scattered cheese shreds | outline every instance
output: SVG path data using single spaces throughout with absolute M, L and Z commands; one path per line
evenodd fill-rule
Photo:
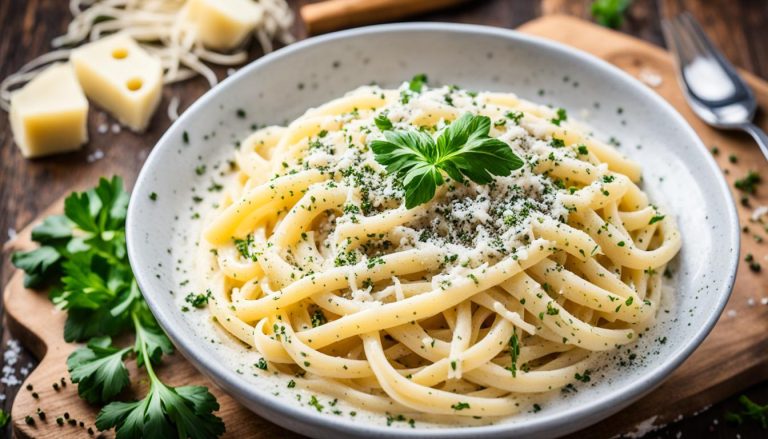
M 641 438 L 650 433 L 660 428 L 664 427 L 664 425 L 656 425 L 656 421 L 659 416 L 654 416 L 635 425 L 633 431 L 626 434 L 625 437 L 630 438 Z
M 143 48 L 160 60 L 164 71 L 163 82 L 167 84 L 184 80 L 199 75 L 204 76 L 213 87 L 219 80 L 206 62 L 222 65 L 239 65 L 248 60 L 247 53 L 243 45 L 232 53 L 223 53 L 204 46 L 200 36 L 199 23 L 193 23 L 186 19 L 187 0 L 70 0 L 70 10 L 73 16 L 65 34 L 54 39 L 52 43 L 56 49 L 29 62 L 17 72 L 4 79 L 0 85 L 0 108 L 8 111 L 12 90 L 33 79 L 43 67 L 53 62 L 69 59 L 71 49 L 62 47 L 76 46 L 89 41 L 95 41 L 116 32 L 124 32 L 140 42 Z M 253 6 L 261 11 L 259 20 L 250 31 L 266 53 L 273 50 L 273 40 L 285 44 L 295 41 L 290 31 L 294 18 L 293 13 L 285 0 L 258 0 Z
M 98 149 L 92 153 L 87 156 L 87 161 L 88 163 L 92 163 L 101 159 L 104 157 L 104 153 L 102 150 Z
M 756 222 L 760 221 L 760 219 L 768 213 L 768 206 L 761 205 L 761 206 L 756 207 L 752 212 L 750 218 L 752 222 Z
M 655 88 L 660 86 L 663 82 L 661 75 L 656 71 L 646 67 L 643 67 L 638 74 L 639 79 L 644 83 L 649 86 Z
M 176 121 L 179 117 L 179 111 L 180 99 L 178 95 L 174 95 L 170 100 L 169 104 L 167 108 L 167 115 L 170 121 Z

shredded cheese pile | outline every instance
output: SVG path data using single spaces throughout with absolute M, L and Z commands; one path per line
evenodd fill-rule
M 243 64 L 247 59 L 247 53 L 244 47 L 232 53 L 223 53 L 211 50 L 203 46 L 194 29 L 181 19 L 186 0 L 70 0 L 69 8 L 73 16 L 66 33 L 52 40 L 53 50 L 31 61 L 0 83 L 0 108 L 8 111 L 12 91 L 34 78 L 44 67 L 53 62 L 68 60 L 72 48 L 88 41 L 95 41 L 114 32 L 126 32 L 139 42 L 147 51 L 160 59 L 164 70 L 164 83 L 168 84 L 188 79 L 198 75 L 204 76 L 212 87 L 218 82 L 216 74 L 205 62 L 227 66 Z M 273 40 L 284 44 L 292 43 L 293 38 L 289 30 L 293 22 L 293 13 L 284 0 L 258 0 L 257 5 L 263 9 L 262 20 L 255 28 L 255 36 L 264 52 L 273 51 Z

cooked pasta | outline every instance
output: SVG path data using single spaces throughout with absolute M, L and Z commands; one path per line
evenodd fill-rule
M 400 411 L 435 415 L 495 417 L 510 416 L 520 409 L 519 396 L 560 388 L 585 375 L 592 352 L 611 350 L 635 341 L 639 332 L 653 324 L 662 295 L 663 272 L 682 244 L 674 219 L 653 206 L 638 185 L 642 169 L 567 116 L 566 112 L 528 102 L 509 93 L 471 92 L 454 87 L 410 87 L 408 82 L 396 91 L 369 85 L 309 111 L 285 127 L 271 126 L 258 130 L 240 144 L 234 164 L 237 172 L 204 229 L 196 265 L 205 278 L 211 295 L 210 310 L 220 326 L 256 351 L 255 356 L 267 369 L 297 380 L 300 387 L 328 394 L 373 411 Z M 431 201 L 407 209 L 401 176 L 386 171 L 370 148 L 371 142 L 384 138 L 383 130 L 418 130 L 434 138 L 463 114 L 484 115 L 492 121 L 489 136 L 504 142 L 523 162 L 523 166 L 484 185 L 443 176 Z

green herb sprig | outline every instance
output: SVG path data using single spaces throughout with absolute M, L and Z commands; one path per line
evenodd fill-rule
M 443 172 L 457 182 L 464 182 L 464 176 L 478 184 L 489 184 L 495 176 L 506 176 L 523 165 L 522 161 L 504 141 L 489 137 L 490 119 L 485 116 L 477 116 L 467 112 L 440 132 L 436 140 L 428 133 L 411 129 L 407 130 L 384 130 L 385 140 L 374 140 L 370 146 L 378 162 L 384 166 L 389 173 L 396 173 L 405 190 L 405 200 L 406 208 L 412 208 L 429 201 L 434 197 L 437 187 L 444 183 Z
M 69 355 L 67 365 L 72 381 L 78 384 L 78 394 L 91 404 L 104 404 L 114 400 L 131 383 L 124 360 L 135 355 L 137 365 L 145 368 L 150 382 L 149 392 L 143 400 L 134 402 L 112 402 L 103 408 L 97 417 L 96 426 L 102 430 L 116 427 L 116 438 L 164 437 L 205 438 L 220 436 L 224 431 L 223 422 L 213 414 L 220 406 L 206 388 L 197 386 L 173 388 L 161 383 L 152 366 L 159 364 L 163 356 L 173 353 L 173 346 L 154 318 L 142 296 L 129 264 L 126 251 L 125 224 L 129 195 L 124 191 L 122 178 L 114 177 L 110 180 L 101 179 L 97 187 L 87 191 L 73 193 L 64 200 L 64 215 L 49 216 L 32 231 L 32 239 L 41 245 L 35 250 L 13 253 L 12 263 L 25 272 L 24 285 L 30 288 L 50 287 L 50 298 L 57 307 L 68 312 L 63 336 L 67 342 L 89 342 Z M 136 340 L 133 346 L 114 346 L 111 337 L 132 332 Z
M 744 409 L 738 413 L 732 412 L 727 412 L 725 416 L 726 420 L 735 424 L 740 425 L 746 420 L 749 420 L 757 422 L 761 425 L 763 429 L 768 429 L 768 405 L 761 405 L 754 402 L 748 397 L 745 395 L 741 395 L 738 400 Z
M 749 171 L 746 176 L 742 178 L 735 181 L 734 183 L 734 187 L 748 194 L 753 195 L 756 193 L 757 187 L 762 181 L 761 175 L 754 171 Z
M 619 28 L 622 25 L 626 11 L 631 4 L 633 0 L 595 0 L 591 6 L 591 13 L 592 15 L 600 25 L 615 29 Z

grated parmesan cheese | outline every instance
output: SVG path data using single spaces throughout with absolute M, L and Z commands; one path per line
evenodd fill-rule
M 531 167 L 541 158 L 556 154 L 556 158 L 564 158 L 575 153 L 566 148 L 553 150 L 544 134 L 551 126 L 524 121 L 518 126 L 512 123 L 493 127 L 495 137 L 507 143 L 528 164 L 507 177 L 498 177 L 489 185 L 451 183 L 449 188 L 441 188 L 435 201 L 424 207 L 428 211 L 418 219 L 397 228 L 398 242 L 378 245 L 394 245 L 402 249 L 415 248 L 439 248 L 451 254 L 462 255 L 461 263 L 472 268 L 482 261 L 497 260 L 509 254 L 513 254 L 530 241 L 530 221 L 541 216 L 563 221 L 569 213 L 560 200 L 559 194 L 566 192 L 547 177 L 534 172 Z M 379 209 L 390 208 L 402 195 L 402 190 L 393 175 L 386 173 L 364 144 L 383 137 L 382 132 L 367 120 L 359 118 L 352 112 L 319 120 L 319 126 L 344 125 L 345 131 L 333 131 L 309 140 L 309 150 L 302 165 L 341 174 L 345 183 L 360 190 L 364 201 L 353 211 L 329 218 L 328 226 L 333 228 L 331 219 L 339 223 L 354 223 L 358 214 L 368 215 Z M 446 99 L 450 99 L 450 106 L 462 111 L 475 109 L 486 100 L 483 94 L 478 95 L 453 87 L 425 87 L 421 92 L 387 106 L 387 117 L 396 129 L 411 127 L 416 120 L 431 120 L 431 110 L 446 107 Z M 380 88 L 373 86 L 359 88 L 351 93 L 385 93 Z M 425 129 L 435 133 L 448 124 L 441 118 Z M 329 228 L 319 240 L 326 246 L 332 245 L 327 239 L 333 232 Z M 398 92 L 407 93 L 408 85 L 404 83 Z M 369 255 L 376 252 L 376 248 L 369 248 Z M 354 204 L 356 200 L 347 200 L 347 204 Z M 367 256 L 359 253 L 355 258 Z

